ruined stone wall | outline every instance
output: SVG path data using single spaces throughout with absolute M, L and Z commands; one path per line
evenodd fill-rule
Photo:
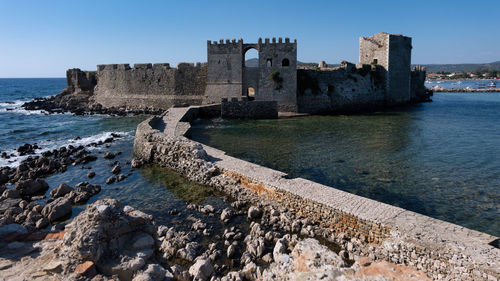
M 420 102 L 428 100 L 431 95 L 432 97 L 432 92 L 425 87 L 426 71 L 425 67 L 417 66 L 412 69 L 411 74 L 411 101 L 414 102 Z
M 83 71 L 77 68 L 72 69 L 68 69 L 66 72 L 67 84 L 67 90 L 72 93 L 77 92 L 85 91 L 86 92 L 93 92 L 94 88 L 97 84 L 96 71 Z
M 245 99 L 243 100 L 237 100 L 235 97 L 231 100 L 223 99 L 221 105 L 221 118 L 242 119 L 274 119 L 278 118 L 278 107 L 276 101 L 255 101 L 257 100 L 250 101 Z
M 175 105 L 187 104 L 192 105 L 201 104 L 205 93 L 207 74 L 207 68 L 205 64 L 196 64 L 181 63 L 175 68 L 171 68 L 168 63 L 162 64 L 135 64 L 132 69 L 129 64 L 120 64 L 98 65 L 97 76 L 97 85 L 94 91 L 93 101 L 101 105 L 105 108 L 116 108 L 128 110 L 165 110 Z
M 320 114 L 332 114 L 348 112 L 357 112 L 383 106 L 385 105 L 385 87 L 384 80 L 385 71 L 381 66 L 363 65 L 355 65 L 347 62 L 343 62 L 341 67 L 330 70 L 297 70 L 298 87 L 297 94 L 298 111 L 303 113 Z

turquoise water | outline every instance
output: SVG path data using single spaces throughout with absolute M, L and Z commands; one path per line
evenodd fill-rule
M 293 176 L 300 176 L 348 191 L 496 235 L 500 236 L 500 165 L 499 161 L 500 149 L 500 95 L 493 93 L 435 93 L 434 102 L 398 110 L 368 115 L 340 116 L 320 116 L 290 119 L 250 121 L 200 121 L 193 131 L 193 136 L 201 141 L 223 149 L 236 156 L 286 172 Z M 0 79 L 0 151 L 12 153 L 21 144 L 37 142 L 42 148 L 39 152 L 70 144 L 85 144 L 105 139 L 113 133 L 119 133 L 124 137 L 112 143 L 110 148 L 94 148 L 93 153 L 100 155 L 106 151 L 122 152 L 116 159 L 106 160 L 101 157 L 96 161 L 83 166 L 71 166 L 66 173 L 54 175 L 46 179 L 52 188 L 63 182 L 73 185 L 84 180 L 103 186 L 102 192 L 92 198 L 90 202 L 107 197 L 112 197 L 150 213 L 162 224 L 182 223 L 191 212 L 184 210 L 188 202 L 213 204 L 221 207 L 226 205 L 213 190 L 188 182 L 174 173 L 152 167 L 132 171 L 126 163 L 132 159 L 133 138 L 136 125 L 146 117 L 75 116 L 68 114 L 47 115 L 42 112 L 25 111 L 19 106 L 25 101 L 58 93 L 66 86 L 66 79 Z M 105 181 L 112 174 L 109 164 L 119 160 L 124 174 L 131 174 L 125 181 L 106 186 Z M 23 157 L 13 157 L 9 159 L 0 159 L 0 166 L 16 166 Z M 165 214 L 172 209 L 182 210 L 182 214 L 175 219 Z M 95 171 L 97 176 L 90 180 L 85 177 L 89 171 Z M 74 207 L 75 216 L 85 206 Z M 78 135 L 82 139 L 74 140 Z
M 385 112 L 363 115 L 341 116 L 317 116 L 287 119 L 250 121 L 236 120 L 198 120 L 192 131 L 192 138 L 203 143 L 219 148 L 234 156 L 288 173 L 291 177 L 302 177 L 353 193 L 495 235 L 500 236 L 500 93 L 436 93 L 432 102 Z

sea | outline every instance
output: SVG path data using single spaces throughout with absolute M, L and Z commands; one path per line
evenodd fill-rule
M 302 177 L 330 186 L 500 237 L 500 93 L 443 93 L 434 93 L 432 102 L 367 114 L 331 116 L 312 116 L 286 119 L 249 121 L 239 120 L 197 120 L 191 132 L 191 138 L 224 150 L 231 155 L 288 173 L 292 177 Z M 40 147 L 37 153 L 67 145 L 83 145 L 105 139 L 115 132 L 123 136 L 107 147 L 90 148 L 97 156 L 109 151 L 120 154 L 113 160 L 99 159 L 83 166 L 69 167 L 67 172 L 50 176 L 45 179 L 52 188 L 63 182 L 74 185 L 82 181 L 100 184 L 104 189 L 89 202 L 108 197 L 119 199 L 124 203 L 153 214 L 158 222 L 166 225 L 181 224 L 191 212 L 184 207 L 189 203 L 204 204 L 209 203 L 218 207 L 228 206 L 221 194 L 211 188 L 190 182 L 171 171 L 153 166 L 147 166 L 139 170 L 131 170 L 127 162 L 132 159 L 133 136 L 137 125 L 148 116 L 134 116 L 118 117 L 102 115 L 75 116 L 71 114 L 48 114 L 42 111 L 27 111 L 21 108 L 22 104 L 37 97 L 44 97 L 58 94 L 67 85 L 64 78 L 44 79 L 0 79 L 0 151 L 15 155 L 16 148 L 25 143 L 37 143 Z M 123 173 L 129 175 L 126 180 L 110 185 L 104 183 L 110 175 L 110 166 L 115 161 L 122 163 Z M 16 166 L 25 158 L 15 156 L 8 159 L 0 159 L 0 166 Z M 184 211 L 175 220 L 165 214 L 175 209 Z M 76 206 L 73 212 L 74 217 L 86 206 Z M 85 176 L 91 170 L 98 175 L 91 180 Z

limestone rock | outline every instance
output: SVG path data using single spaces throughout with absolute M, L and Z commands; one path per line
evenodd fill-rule
M 262 214 L 262 212 L 259 208 L 255 206 L 251 206 L 248 211 L 248 218 L 250 219 L 254 219 L 259 218 Z
M 115 165 L 117 166 L 114 166 L 111 172 L 116 175 L 117 174 L 119 174 L 121 170 L 121 166 L 119 165 Z
M 189 269 L 189 274 L 194 277 L 193 278 L 194 280 L 205 281 L 210 279 L 210 278 L 214 273 L 214 269 L 211 263 L 208 259 L 198 259 Z
M 38 179 L 34 180 L 30 180 L 18 181 L 15 185 L 14 190 L 18 190 L 21 194 L 21 196 L 26 196 L 26 197 L 35 195 L 40 194 L 46 191 L 49 187 L 47 183 L 44 180 Z
M 17 224 L 9 224 L 1 226 L 0 227 L 0 237 L 4 237 L 11 234 L 23 234 L 27 233 L 27 229 L 23 225 Z
M 225 222 L 226 223 L 231 219 L 233 215 L 234 215 L 232 210 L 230 208 L 226 208 L 222 211 L 221 216 L 221 221 Z
M 50 195 L 51 197 L 56 198 L 61 197 L 74 190 L 72 187 L 64 183 L 63 183 L 56 187 L 55 189 L 51 190 Z
M 42 215 L 47 218 L 50 222 L 53 222 L 61 219 L 71 214 L 72 209 L 71 202 L 68 198 L 62 197 L 60 197 L 45 206 L 42 210 Z

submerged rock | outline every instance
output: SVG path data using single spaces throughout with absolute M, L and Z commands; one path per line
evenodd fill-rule
M 64 183 L 63 183 L 56 187 L 55 189 L 51 190 L 50 195 L 51 197 L 56 198 L 61 197 L 74 190 L 72 187 Z

